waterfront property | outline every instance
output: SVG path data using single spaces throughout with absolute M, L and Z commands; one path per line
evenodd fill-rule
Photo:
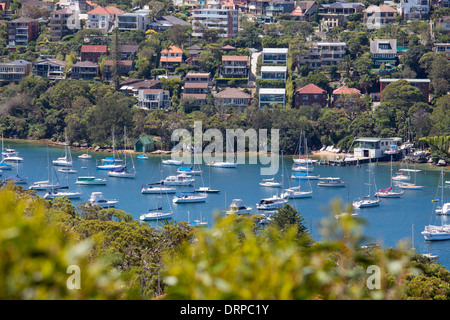
M 402 139 L 397 137 L 389 138 L 364 137 L 361 137 L 354 140 L 357 144 L 354 149 L 354 157 L 359 158 L 365 158 L 378 159 L 386 157 L 384 152 L 389 149 L 393 145 L 399 145 L 402 141 Z
M 259 108 L 262 109 L 265 105 L 272 109 L 272 106 L 276 104 L 281 104 L 283 107 L 285 104 L 286 89 L 282 88 L 260 88 L 259 91 Z
M 299 108 L 301 106 L 310 106 L 314 104 L 318 104 L 322 107 L 326 107 L 328 102 L 327 99 L 327 92 L 323 89 L 313 84 L 309 84 L 295 91 L 294 96 L 294 104 L 295 108 Z
M 287 61 L 288 49 L 289 48 L 263 48 L 262 55 L 262 63 L 277 64 L 283 64 L 285 65 Z

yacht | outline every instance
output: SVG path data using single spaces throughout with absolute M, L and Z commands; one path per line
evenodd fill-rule
M 318 180 L 320 177 L 320 175 L 310 175 L 309 173 L 301 172 L 294 172 L 296 173 L 292 174 L 290 178 L 294 180 Z
M 450 238 L 450 225 L 427 225 L 429 226 L 425 226 L 425 230 L 420 233 L 424 235 L 425 240 L 431 240 L 429 241 L 440 240 L 449 240 Z
M 329 177 L 325 178 L 321 178 L 318 180 L 320 180 L 317 185 L 319 186 L 326 187 L 345 187 L 346 184 L 344 180 L 343 182 L 339 177 Z
M 279 196 L 274 195 L 273 197 L 261 199 L 261 200 L 257 205 L 256 203 L 256 208 L 259 210 L 271 210 L 278 209 L 284 206 L 287 202 L 287 200 Z
M 212 193 L 218 193 L 221 191 L 217 189 L 211 189 L 210 187 L 204 186 L 202 187 L 197 188 L 196 187 L 195 192 Z
M 70 168 L 61 168 L 57 170 L 59 171 L 58 172 L 66 173 L 70 174 L 74 174 L 77 173 L 77 170 Z
M 136 172 L 134 169 L 130 170 L 125 166 L 122 166 L 120 167 L 108 170 L 108 176 L 114 177 L 127 178 L 135 178 L 136 176 Z
M 23 161 L 23 158 L 16 155 L 8 155 L 3 158 L 3 162 L 19 162 Z
M 385 189 L 381 189 L 375 193 L 375 195 L 381 198 L 398 198 L 402 196 L 404 192 L 402 191 L 394 191 L 392 190 L 392 186 L 388 187 L 390 188 Z
M 68 199 L 78 199 L 81 197 L 82 193 L 83 192 L 73 191 L 66 191 L 50 190 L 45 196 L 44 194 L 44 199 L 54 199 L 58 197 L 65 197 Z
M 155 184 L 151 184 L 143 185 L 141 189 L 141 193 L 144 194 L 163 194 L 161 193 L 171 194 L 176 193 L 176 188 L 172 187 L 166 187 L 161 185 L 161 183 L 153 183 Z
M 312 197 L 312 190 L 306 191 L 301 191 L 300 187 L 292 187 L 287 189 L 284 189 L 280 196 L 285 199 L 292 199 L 305 198 Z
M 195 179 L 185 174 L 179 174 L 175 176 L 169 176 L 162 180 L 162 184 L 165 185 L 184 186 L 194 185 L 193 184 L 195 180 Z
M 162 164 L 167 165 L 176 165 L 178 166 L 182 164 L 183 163 L 182 160 L 175 160 L 170 159 L 166 160 L 162 160 Z
M 102 207 L 104 208 L 108 208 L 115 207 L 115 206 L 118 202 L 118 200 L 113 199 L 111 200 L 105 199 L 102 193 L 103 192 L 92 192 L 90 198 L 89 197 L 89 202 L 93 205 L 97 205 Z
M 237 163 L 235 162 L 213 162 L 209 164 L 205 164 L 208 166 L 214 167 L 227 168 L 235 168 L 237 167 Z
M 250 207 L 243 205 L 243 200 L 239 199 L 233 199 L 227 211 L 226 210 L 226 214 L 237 214 L 239 215 L 244 214 L 248 214 L 251 212 L 252 208 L 253 207 Z
M 203 193 L 204 194 L 186 193 L 181 193 L 183 194 L 178 194 L 174 196 L 173 201 L 173 203 L 192 203 L 205 202 L 207 198 L 207 195 Z
M 81 176 L 83 177 L 78 177 L 76 182 L 75 183 L 75 184 L 82 185 L 106 185 L 107 180 L 102 178 L 97 178 L 93 176 Z
M 356 208 L 363 208 L 379 206 L 381 200 L 377 199 L 370 199 L 368 196 L 367 198 L 363 198 L 358 200 L 353 201 L 352 205 Z
M 264 187 L 281 188 L 283 183 L 274 181 L 274 178 L 270 178 L 272 179 L 263 179 L 259 184 Z
M 177 171 L 178 174 L 198 175 L 200 175 L 204 172 L 201 170 L 193 170 L 193 167 L 191 166 L 187 167 L 179 167 Z

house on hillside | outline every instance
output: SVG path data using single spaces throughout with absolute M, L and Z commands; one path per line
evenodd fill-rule
M 353 96 L 361 96 L 361 91 L 355 88 L 350 88 L 344 85 L 334 90 L 332 94 L 331 101 L 332 106 L 338 108 L 342 107 L 346 107 L 346 103 L 340 98 L 347 95 L 347 102 L 351 102 Z
M 318 8 L 318 3 L 315 1 L 298 1 L 295 8 L 290 14 L 290 16 L 299 20 L 299 21 L 303 21 L 312 22 L 313 20 L 314 14 L 317 12 Z
M 160 67 L 163 68 L 172 69 L 176 67 L 174 66 L 181 64 L 183 61 L 183 51 L 181 48 L 172 45 L 168 48 L 170 49 L 165 49 L 161 51 L 160 63 Z
M 318 104 L 322 107 L 326 107 L 328 103 L 326 90 L 323 89 L 313 84 L 309 84 L 295 91 L 294 96 L 294 107 L 298 109 L 301 106 L 310 106 L 314 104 Z
M 231 106 L 238 107 L 243 109 L 250 105 L 252 97 L 251 95 L 246 93 L 241 90 L 234 88 L 228 88 L 214 95 L 215 100 L 216 104 L 226 106 Z
M 102 56 L 104 56 L 108 55 L 108 49 L 106 45 L 82 45 L 80 55 L 81 61 L 88 61 L 96 63 L 98 63 L 98 59 Z

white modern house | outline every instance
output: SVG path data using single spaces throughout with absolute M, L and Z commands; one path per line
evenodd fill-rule
M 355 139 L 355 141 L 357 144 L 354 150 L 354 158 L 368 158 L 375 159 L 385 157 L 384 152 L 389 149 L 393 145 L 401 145 L 402 139 L 397 137 L 391 138 L 362 137 Z
M 116 25 L 120 31 L 139 30 L 147 30 L 149 24 L 149 20 L 148 15 L 149 14 L 132 12 L 133 13 L 125 13 L 122 15 L 117 16 L 116 23 Z
M 262 55 L 262 63 L 279 64 L 287 64 L 288 48 L 263 48 Z
M 287 75 L 287 66 L 261 66 L 260 77 L 261 79 L 266 80 L 281 80 L 286 81 Z
M 275 104 L 280 104 L 284 106 L 285 104 L 286 89 L 284 88 L 260 88 L 259 91 L 259 107 L 261 110 L 264 106 L 268 106 L 270 107 L 274 105 Z
M 138 92 L 138 107 L 145 109 L 164 109 L 170 107 L 171 103 L 169 91 L 161 89 L 140 89 Z

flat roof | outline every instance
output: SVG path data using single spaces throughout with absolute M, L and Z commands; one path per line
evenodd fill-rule
M 372 142 L 376 142 L 384 140 L 401 141 L 402 141 L 402 138 L 397 137 L 387 138 L 368 137 L 360 137 L 362 138 L 358 138 L 354 141 L 359 141 L 359 142 L 363 141 Z
M 430 82 L 430 79 L 380 79 L 380 82 L 395 82 L 401 80 L 405 80 L 409 82 L 422 82 L 427 83 L 425 82 Z
M 281 88 L 262 88 L 259 90 L 259 94 L 285 94 L 286 90 L 287 89 Z
M 287 66 L 261 66 L 261 72 L 287 72 Z
M 263 53 L 286 53 L 288 52 L 288 48 L 263 48 Z

